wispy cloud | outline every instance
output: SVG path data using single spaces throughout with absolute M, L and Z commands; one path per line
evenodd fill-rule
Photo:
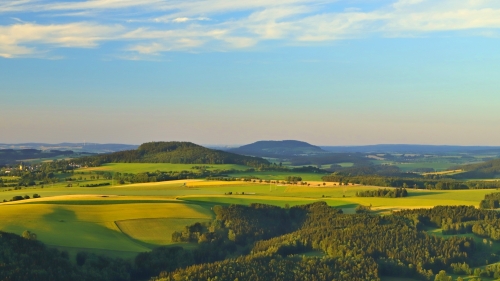
M 344 0 L 243 0 L 239 1 L 225 0 L 168 0 L 99 0 L 77 1 L 20 0 L 16 1 L 0 1 L 0 15 L 5 14 L 16 20 L 17 24 L 0 26 L 0 57 L 18 57 L 36 54 L 61 47 L 86 48 L 97 47 L 103 42 L 112 40 L 121 44 L 116 51 L 128 51 L 133 58 L 135 54 L 157 55 L 170 51 L 206 51 L 248 48 L 270 40 L 278 39 L 286 43 L 301 42 L 320 42 L 372 36 L 399 37 L 421 35 L 432 36 L 433 32 L 454 31 L 466 31 L 477 36 L 490 36 L 500 29 L 500 2 L 491 0 L 444 0 L 440 1 L 420 0 L 397 0 L 375 8 L 363 5 L 362 0 L 358 7 L 353 7 L 351 2 Z
M 86 48 L 96 47 L 100 41 L 109 40 L 116 37 L 123 28 L 120 26 L 110 26 L 88 23 L 52 24 L 54 25 L 41 25 L 29 23 L 17 24 L 7 26 L 0 26 L 0 55 L 3 57 L 18 57 L 43 52 L 39 46 L 67 47 Z

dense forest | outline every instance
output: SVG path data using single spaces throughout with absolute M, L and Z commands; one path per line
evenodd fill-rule
M 4 281 L 25 280 L 50 281 L 65 281 L 69 280 L 98 281 L 125 281 L 130 280 L 131 272 L 131 264 L 123 260 L 110 258 L 87 253 L 79 253 L 74 263 L 70 261 L 68 253 L 48 248 L 43 244 L 36 240 L 36 235 L 27 231 L 24 232 L 22 237 L 17 235 L 0 231 L 0 280 Z
M 447 280 L 448 274 L 472 274 L 479 277 L 500 276 L 500 268 L 494 265 L 481 269 L 472 268 L 497 261 L 499 257 L 485 244 L 476 243 L 473 238 L 452 236 L 446 239 L 427 234 L 424 229 L 431 227 L 451 228 L 458 224 L 474 223 L 472 233 L 495 241 L 499 238 L 493 230 L 498 229 L 500 213 L 466 206 L 439 206 L 432 209 L 404 210 L 385 217 L 367 213 L 351 215 L 329 206 L 322 201 L 306 205 L 283 208 L 261 204 L 218 206 L 213 207 L 216 217 L 213 221 L 186 226 L 184 231 L 173 233 L 173 241 L 184 241 L 196 244 L 188 250 L 178 246 L 157 248 L 150 252 L 140 253 L 131 261 L 112 259 L 83 252 L 77 253 L 75 261 L 70 261 L 67 253 L 51 249 L 36 241 L 36 234 L 24 232 L 22 237 L 7 233 L 0 233 L 0 280 L 147 280 L 230 280 L 340 280 L 351 281 L 380 280 L 381 276 L 409 277 L 422 280 Z
M 461 169 L 465 171 L 465 172 L 454 175 L 451 177 L 458 179 L 478 179 L 495 178 L 500 176 L 500 159 L 494 159 L 484 162 L 475 164 L 471 164 L 454 167 L 451 169 Z
M 471 266 L 485 263 L 486 259 L 495 260 L 496 256 L 479 255 L 473 238 L 455 237 L 445 239 L 429 235 L 417 227 L 418 222 L 403 215 L 385 216 L 376 216 L 368 214 L 346 215 L 340 210 L 329 207 L 323 202 L 317 203 L 285 209 L 260 205 L 219 207 L 213 209 L 217 214 L 216 220 L 210 224 L 197 224 L 187 227 L 183 233 L 174 233 L 175 237 L 204 244 L 209 243 L 217 243 L 221 249 L 230 242 L 235 243 L 234 251 L 250 247 L 248 253 L 242 252 L 243 256 L 228 259 L 218 262 L 201 264 L 160 273 L 156 280 L 237 280 L 305 280 L 376 280 L 385 275 L 401 277 L 405 276 L 431 281 L 439 271 L 451 269 L 454 264 L 466 264 Z M 324 256 L 312 257 L 302 255 L 312 251 L 322 252 Z M 275 215 L 277 222 L 265 217 L 266 211 Z M 275 226 L 284 223 L 292 227 L 286 228 Z
M 485 195 L 484 199 L 480 202 L 480 208 L 485 209 L 494 209 L 499 208 L 500 204 L 500 192 L 496 192 L 494 193 L 493 193 Z
M 236 154 L 207 148 L 188 142 L 152 142 L 142 144 L 135 150 L 129 150 L 94 156 L 75 159 L 75 162 L 87 166 L 98 166 L 104 163 L 165 163 L 188 164 L 237 164 L 255 167 L 270 165 L 268 161 L 261 158 L 240 155 Z
M 408 193 L 406 189 L 404 188 L 399 188 L 389 189 L 383 188 L 385 189 L 370 190 L 360 191 L 356 192 L 356 196 L 359 197 L 385 197 L 392 198 L 407 197 Z

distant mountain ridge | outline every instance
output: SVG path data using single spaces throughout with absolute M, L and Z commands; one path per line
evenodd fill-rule
M 446 145 L 429 145 L 407 144 L 378 144 L 374 145 L 348 146 L 321 146 L 321 148 L 327 151 L 337 153 L 348 153 L 352 152 L 371 153 L 441 153 L 464 152 L 486 152 L 500 153 L 500 146 L 468 146 Z
M 80 160 L 94 163 L 91 165 L 98 165 L 102 163 L 163 163 L 186 164 L 237 164 L 255 167 L 262 165 L 269 165 L 268 161 L 261 158 L 241 155 L 224 151 L 210 149 L 190 142 L 151 142 L 142 144 L 136 149 L 117 152 L 84 158 Z
M 110 143 L 106 144 L 94 143 L 72 143 L 64 142 L 62 143 L 53 144 L 45 143 L 28 143 L 6 144 L 0 144 L 0 149 L 12 149 L 16 150 L 25 149 L 50 150 L 69 150 L 77 152 L 105 153 L 134 149 L 138 148 L 138 145 L 122 144 L 116 144 Z
M 323 154 L 328 152 L 317 146 L 312 145 L 306 142 L 294 140 L 283 140 L 281 141 L 258 141 L 254 143 L 242 146 L 238 148 L 229 149 L 227 151 L 240 154 L 257 156 L 264 157 L 280 157 L 287 156 L 310 155 Z

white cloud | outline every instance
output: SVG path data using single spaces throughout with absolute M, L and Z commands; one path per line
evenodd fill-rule
M 345 0 L 243 0 L 239 1 L 229 0 L 94 0 L 57 2 L 45 0 L 0 1 L 0 14 L 9 13 L 11 18 L 16 19 L 15 11 L 34 14 L 46 22 L 37 24 L 22 22 L 8 26 L 0 26 L 0 56 L 7 57 L 29 56 L 51 48 L 64 47 L 84 48 L 97 47 L 103 41 L 114 40 L 124 45 L 119 50 L 127 49 L 131 54 L 158 54 L 174 50 L 195 51 L 227 50 L 252 47 L 264 41 L 279 39 L 286 43 L 331 41 L 372 36 L 417 36 L 434 32 L 463 30 L 478 36 L 492 36 L 500 26 L 500 0 L 442 0 L 438 1 L 424 0 L 396 0 L 383 6 L 369 10 L 360 3 L 360 7 L 352 7 L 352 3 Z M 70 20 L 82 17 L 91 17 L 93 23 Z M 338 5 L 349 3 L 349 8 Z
M 173 20 L 171 21 L 175 22 L 180 23 L 189 21 L 190 19 L 186 17 L 179 17 L 181 18 L 176 18 Z
M 413 6 L 414 5 L 419 4 L 426 1 L 427 0 L 400 0 L 396 2 L 392 5 L 392 6 L 397 9 L 405 8 L 409 6 Z
M 39 52 L 38 48 L 25 46 L 29 45 L 61 47 L 71 47 L 88 48 L 97 46 L 99 41 L 110 40 L 120 32 L 123 28 L 120 26 L 106 26 L 88 23 L 75 23 L 55 25 L 41 25 L 29 23 L 17 24 L 7 26 L 0 26 L 0 52 L 2 57 L 16 57 L 35 53 Z
M 461 9 L 462 10 L 428 12 L 426 13 L 414 13 L 402 15 L 393 15 L 391 21 L 388 21 L 387 28 L 391 30 L 408 31 L 420 31 L 425 32 L 459 30 L 487 28 L 500 28 L 500 9 L 485 9 L 471 10 Z
M 210 20 L 209 18 L 205 17 L 192 18 L 184 17 L 180 17 L 172 20 L 172 22 L 179 23 L 184 23 L 190 21 L 206 21 Z M 161 22 L 161 20 L 159 19 L 154 19 L 158 22 Z

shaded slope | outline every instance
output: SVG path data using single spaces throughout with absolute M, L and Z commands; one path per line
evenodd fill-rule
M 232 153 L 206 148 L 190 142 L 151 142 L 142 144 L 135 150 L 129 150 L 91 157 L 84 158 L 79 162 L 84 162 L 93 166 L 99 165 L 103 163 L 164 163 L 187 164 L 237 164 L 255 167 L 269 164 L 269 162 L 260 158 L 240 155 Z
M 258 141 L 254 143 L 242 146 L 238 148 L 230 149 L 229 151 L 234 153 L 257 156 L 265 157 L 288 156 L 307 155 L 311 155 L 327 153 L 328 152 L 317 146 L 312 145 L 306 142 L 299 141 L 293 140 L 285 140 L 281 141 Z

